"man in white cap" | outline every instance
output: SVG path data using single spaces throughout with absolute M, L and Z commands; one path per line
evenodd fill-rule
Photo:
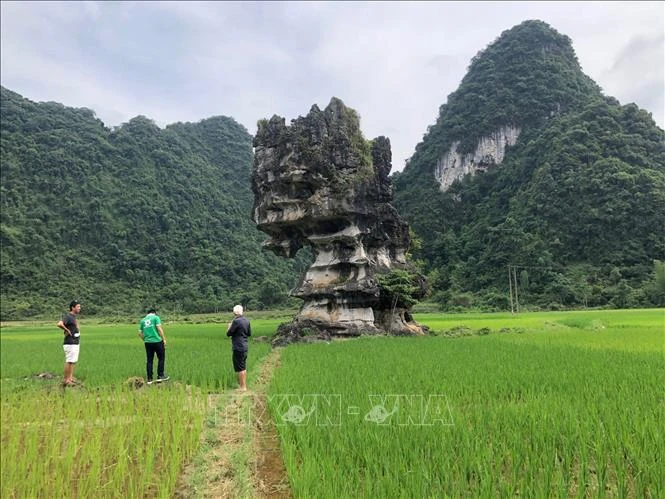
M 241 391 L 247 391 L 246 378 L 246 362 L 248 351 L 248 339 L 251 335 L 251 328 L 249 320 L 243 316 L 243 308 L 240 304 L 233 307 L 234 320 L 228 324 L 227 335 L 232 338 L 233 365 L 238 377 L 239 387 Z

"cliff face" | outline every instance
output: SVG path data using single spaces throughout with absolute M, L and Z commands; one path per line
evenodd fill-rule
M 286 126 L 283 118 L 276 116 L 260 122 L 254 143 L 255 154 L 252 184 L 254 195 L 253 218 L 258 228 L 270 236 L 263 246 L 283 257 L 294 257 L 300 248 L 309 245 L 316 259 L 293 294 L 305 301 L 298 315 L 281 333 L 292 337 L 305 336 L 307 328 L 326 335 L 354 335 L 383 332 L 422 334 L 424 329 L 411 320 L 408 303 L 390 293 L 380 285 L 378 277 L 399 269 L 408 269 L 405 253 L 409 245 L 408 226 L 389 203 L 392 196 L 390 181 L 391 155 L 389 138 L 379 137 L 368 143 L 361 135 L 357 113 L 334 97 L 323 111 L 314 105 L 307 116 L 293 120 L 291 126 Z M 419 282 L 420 291 L 424 290 L 424 282 Z
M 435 179 L 440 185 L 441 191 L 446 191 L 455 180 L 460 180 L 466 175 L 472 175 L 479 171 L 485 171 L 489 168 L 500 165 L 504 158 L 507 145 L 511 146 L 516 143 L 520 133 L 520 128 L 511 126 L 503 126 L 491 135 L 481 138 L 474 153 L 464 154 L 459 153 L 460 141 L 455 141 L 449 150 L 443 154 L 437 163 L 434 172 Z

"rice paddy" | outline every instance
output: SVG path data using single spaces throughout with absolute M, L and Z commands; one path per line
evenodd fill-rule
M 665 497 L 665 431 L 665 313 L 662 309 L 524 314 L 422 315 L 415 317 L 432 328 L 432 336 L 415 338 L 369 337 L 346 341 L 285 347 L 269 388 L 269 411 L 278 431 L 282 455 L 293 497 L 455 497 L 464 496 L 593 497 Z M 82 386 L 64 391 L 59 385 L 62 374 L 61 334 L 51 325 L 3 324 L 0 336 L 2 377 L 1 462 L 1 497 L 173 497 L 179 474 L 201 446 L 201 432 L 210 413 L 208 394 L 233 390 L 235 381 L 224 324 L 166 323 L 168 383 L 137 388 L 127 381 L 144 376 L 144 351 L 135 326 L 82 323 L 81 357 L 75 373 Z M 247 365 L 250 391 L 270 344 L 254 340 Z M 279 320 L 257 319 L 251 323 L 256 336 L 273 334 Z M 55 373 L 51 380 L 34 376 L 41 373 Z

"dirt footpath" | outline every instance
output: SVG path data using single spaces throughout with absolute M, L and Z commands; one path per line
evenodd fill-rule
M 274 423 L 271 419 L 267 405 L 267 390 L 275 370 L 279 365 L 280 349 L 275 349 L 265 357 L 251 391 L 241 392 L 236 390 L 210 395 L 208 400 L 209 408 L 202 433 L 199 453 L 186 467 L 180 478 L 174 495 L 178 498 L 291 498 L 291 493 Z

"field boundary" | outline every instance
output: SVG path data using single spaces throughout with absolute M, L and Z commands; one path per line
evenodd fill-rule
M 274 422 L 270 416 L 267 399 L 267 391 L 275 371 L 279 367 L 281 349 L 277 348 L 272 350 L 266 357 L 262 364 L 253 401 L 254 416 L 252 423 L 253 457 L 251 465 L 253 471 L 252 478 L 257 497 L 266 498 L 290 498 L 291 496 L 287 472 L 284 464 L 279 441 Z
M 276 349 L 267 354 L 262 361 L 255 383 L 250 383 L 252 390 L 245 392 L 234 390 L 208 396 L 209 407 L 201 436 L 199 452 L 185 468 L 179 479 L 174 496 L 178 498 L 229 498 L 234 497 L 291 498 L 288 480 L 279 445 L 279 439 L 267 407 L 267 391 L 275 369 L 279 366 L 280 351 Z

